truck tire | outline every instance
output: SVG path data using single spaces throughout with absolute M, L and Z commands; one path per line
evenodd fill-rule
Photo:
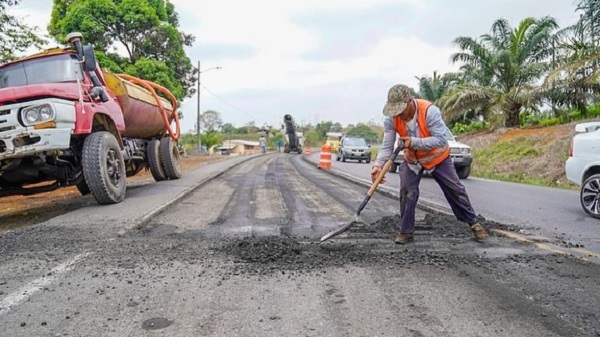
M 182 170 L 179 151 L 174 141 L 169 137 L 160 139 L 160 146 L 159 150 L 160 156 L 160 162 L 161 162 L 167 178 L 172 180 L 180 178 L 182 174 Z
M 470 174 L 471 166 L 469 165 L 465 166 L 458 167 L 456 168 L 457 174 L 460 179 L 466 179 L 468 178 Z
M 155 181 L 162 181 L 167 179 L 167 176 L 163 167 L 163 165 L 160 159 L 160 140 L 154 140 L 148 141 L 147 150 L 147 163 L 151 173 Z
M 111 133 L 104 131 L 91 133 L 84 141 L 82 157 L 82 164 L 85 181 L 96 201 L 100 204 L 112 204 L 120 202 L 125 198 L 126 188 L 126 176 L 125 165 L 119 144 L 116 138 Z

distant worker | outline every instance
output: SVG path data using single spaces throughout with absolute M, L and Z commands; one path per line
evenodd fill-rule
M 281 152 L 282 142 L 281 140 L 277 140 L 276 145 L 278 153 L 279 152 Z
M 384 137 L 371 173 L 371 177 L 374 182 L 379 175 L 386 161 L 394 150 L 397 134 L 399 138 L 399 146 L 403 146 L 405 159 L 399 167 L 400 183 L 400 206 L 401 220 L 400 233 L 396 236 L 394 241 L 398 244 L 405 244 L 414 241 L 415 211 L 419 195 L 419 185 L 424 172 L 430 173 L 440 187 L 454 214 L 458 220 L 467 223 L 477 240 L 485 240 L 489 235 L 479 222 L 471 204 L 465 188 L 458 176 L 452 161 L 449 155 L 450 149 L 444 134 L 446 130 L 446 126 L 442 118 L 440 109 L 428 101 L 412 98 L 409 86 L 398 84 L 389 89 L 387 102 L 382 111 L 386 117 L 384 121 Z
M 266 140 L 264 136 L 265 135 L 261 135 L 259 139 L 259 144 L 261 153 L 264 154 L 266 153 Z

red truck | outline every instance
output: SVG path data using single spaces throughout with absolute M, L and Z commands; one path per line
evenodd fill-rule
M 176 99 L 168 90 L 152 82 L 121 74 L 114 74 L 100 68 L 96 61 L 92 45 L 82 45 L 82 34 L 72 33 L 66 37 L 70 47 L 49 49 L 22 59 L 0 65 L 0 196 L 35 194 L 75 185 L 82 195 L 91 193 L 99 204 L 113 204 L 124 200 L 126 192 L 126 177 L 134 175 L 148 168 L 156 181 L 181 178 L 182 171 L 177 143 L 180 131 Z

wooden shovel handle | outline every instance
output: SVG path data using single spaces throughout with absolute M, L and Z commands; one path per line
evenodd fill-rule
M 403 149 L 403 146 L 398 146 L 396 149 L 389 158 L 384 165 L 378 176 L 371 187 L 367 193 L 368 197 L 372 197 L 378 186 L 383 179 L 385 175 L 389 170 L 391 166 L 395 160 L 400 151 Z

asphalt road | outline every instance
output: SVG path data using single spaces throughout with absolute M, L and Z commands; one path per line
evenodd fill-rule
M 391 242 L 397 221 L 397 200 L 381 194 L 371 200 L 362 215 L 363 221 L 333 240 L 319 244 L 320 236 L 349 221 L 367 189 L 322 171 L 298 155 L 272 154 L 218 162 L 184 174 L 183 179 L 143 185 L 129 191 L 125 202 L 110 206 L 87 205 L 49 220 L 12 230 L 0 237 L 0 322 L 2 336 L 429 336 L 600 336 L 600 313 L 599 265 L 495 234 L 485 243 L 474 242 L 466 225 L 457 223 L 448 215 L 418 211 L 416 242 L 402 247 Z M 507 224 L 485 222 L 490 229 L 512 232 L 516 229 Z
M 473 206 L 477 213 L 488 219 L 507 224 L 513 224 L 522 229 L 518 233 L 520 239 L 551 246 L 553 249 L 600 261 L 600 220 L 590 217 L 580 208 L 578 191 L 550 188 L 482 179 L 471 177 L 462 181 L 468 192 Z M 441 190 L 432 177 L 424 177 L 420 186 L 420 199 L 423 204 L 450 211 Z M 360 163 L 356 161 L 338 162 L 333 155 L 332 171 L 350 174 L 353 180 L 358 179 L 369 184 L 371 164 Z M 399 187 L 399 175 L 390 173 L 386 177 L 388 181 L 381 189 L 397 195 Z M 321 154 L 317 152 L 306 158 L 313 163 L 318 163 Z

